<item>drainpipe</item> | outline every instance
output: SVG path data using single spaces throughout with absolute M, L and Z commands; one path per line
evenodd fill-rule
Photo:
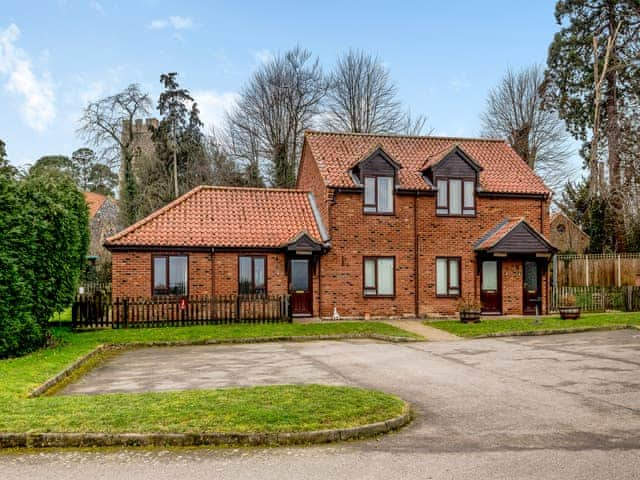
M 414 203 L 413 207 L 414 213 L 414 268 L 415 279 L 414 283 L 415 287 L 415 315 L 417 319 L 419 316 L 419 307 L 420 303 L 419 298 L 420 279 L 419 272 L 419 240 L 417 226 L 417 201 L 418 193 L 416 190 L 414 198 Z
M 211 297 L 215 296 L 215 273 L 214 266 L 215 268 L 214 261 L 214 248 L 211 248 L 210 256 L 211 260 L 210 262 L 211 266 Z

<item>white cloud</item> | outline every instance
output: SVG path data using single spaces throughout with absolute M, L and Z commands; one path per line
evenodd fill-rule
M 169 21 L 174 28 L 180 30 L 193 28 L 194 24 L 193 20 L 190 17 L 174 16 L 169 17 Z
M 151 29 L 159 30 L 171 27 L 176 30 L 183 30 L 192 29 L 195 25 L 193 21 L 190 17 L 176 16 L 171 16 L 165 19 L 156 19 L 152 21 L 148 24 L 148 28 Z
M 100 2 L 96 0 L 91 0 L 89 3 L 90 8 L 91 8 L 99 14 L 99 15 L 104 16 L 106 15 L 104 8 Z
M 44 72 L 39 76 L 34 73 L 30 57 L 24 50 L 15 46 L 21 34 L 20 30 L 14 23 L 4 30 L 0 30 L 0 77 L 6 77 L 4 88 L 10 93 L 21 99 L 20 113 L 26 124 L 34 130 L 42 131 L 46 129 L 56 116 L 54 88 L 48 72 Z
M 168 25 L 168 21 L 163 19 L 157 19 L 152 21 L 148 24 L 148 28 L 151 29 L 163 29 L 167 27 Z
M 220 93 L 213 90 L 204 90 L 191 93 L 193 97 L 198 104 L 200 111 L 200 116 L 205 126 L 213 126 L 218 127 L 222 126 L 224 120 L 225 112 L 231 109 L 236 103 L 238 98 L 238 94 L 231 92 L 226 92 Z
M 274 56 L 272 52 L 270 50 L 266 49 L 261 49 L 259 50 L 253 51 L 252 53 L 254 57 L 258 63 L 267 63 L 273 60 Z

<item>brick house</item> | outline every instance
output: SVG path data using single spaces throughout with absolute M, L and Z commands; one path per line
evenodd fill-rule
M 295 190 L 199 187 L 107 240 L 106 245 L 113 253 L 113 296 L 148 296 L 166 294 L 290 293 L 293 314 L 330 317 L 336 309 L 342 317 L 454 315 L 461 299 L 481 302 L 486 314 L 529 314 L 547 310 L 549 258 L 556 250 L 544 236 L 549 233 L 549 190 L 509 145 L 497 140 L 306 132 Z

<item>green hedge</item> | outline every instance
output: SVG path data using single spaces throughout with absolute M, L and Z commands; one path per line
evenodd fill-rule
M 70 178 L 46 172 L 41 174 L 18 178 L 7 175 L 0 175 L 0 257 L 0 358 L 24 354 L 44 344 L 49 319 L 54 312 L 63 310 L 72 300 L 75 293 L 80 272 L 84 265 L 89 241 L 88 212 L 84 197 Z

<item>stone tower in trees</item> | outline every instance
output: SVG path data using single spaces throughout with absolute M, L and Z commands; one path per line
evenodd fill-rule
M 157 128 L 159 124 L 158 119 L 152 118 L 148 118 L 144 120 L 140 119 L 136 119 L 133 126 L 133 140 L 130 147 L 133 152 L 132 168 L 134 173 L 138 171 L 141 165 L 145 160 L 154 158 L 156 155 L 156 151 L 154 143 L 152 139 L 152 128 Z M 123 123 L 122 136 L 123 144 L 128 143 L 129 125 L 127 119 Z M 122 163 L 119 174 L 120 183 L 122 187 L 123 175 Z

